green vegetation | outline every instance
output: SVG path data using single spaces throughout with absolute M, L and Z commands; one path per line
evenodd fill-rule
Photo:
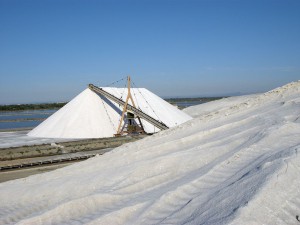
M 9 105 L 0 105 L 0 111 L 13 111 L 30 110 L 35 110 L 52 109 L 58 109 L 64 106 L 67 103 L 46 103 L 42 104 L 27 104 Z

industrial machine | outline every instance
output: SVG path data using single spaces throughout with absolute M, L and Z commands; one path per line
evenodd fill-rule
M 89 84 L 89 89 L 102 96 L 118 104 L 123 107 L 123 109 L 119 125 L 115 136 L 119 136 L 127 134 L 141 134 L 145 133 L 141 119 L 141 118 L 153 125 L 161 130 L 165 130 L 169 127 L 162 122 L 156 119 L 137 108 L 131 94 L 131 80 L 129 75 L 127 78 L 127 91 L 128 91 L 126 100 L 124 102 L 122 99 L 115 96 L 109 93 L 103 89 L 92 84 Z M 131 104 L 129 104 L 129 100 L 131 100 Z M 137 119 L 138 123 L 134 120 Z

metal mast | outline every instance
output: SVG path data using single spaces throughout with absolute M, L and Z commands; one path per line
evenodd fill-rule
M 121 126 L 122 128 L 122 123 L 124 120 L 124 124 L 126 123 L 124 119 L 126 111 L 127 112 L 128 112 L 128 108 L 127 110 L 129 100 L 130 98 L 133 107 L 137 108 L 132 97 L 130 89 L 131 87 L 131 79 L 129 75 L 127 78 L 127 91 L 128 91 L 126 100 L 124 105 L 120 122 L 118 128 L 117 133 L 114 135 L 118 136 L 122 135 L 122 131 Z M 137 114 L 137 118 L 139 122 L 139 124 L 141 128 L 141 132 L 145 134 L 144 129 L 140 118 Z

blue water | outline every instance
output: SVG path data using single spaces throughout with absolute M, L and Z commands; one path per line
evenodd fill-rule
M 45 119 L 46 119 L 55 112 L 57 111 L 56 109 L 54 110 L 34 110 L 18 111 L 4 112 L 0 112 L 0 129 L 7 129 L 24 128 L 31 127 L 29 128 L 35 127 L 41 123 Z M 7 121 L 10 120 L 18 120 L 21 119 L 41 119 L 37 121 Z
M 24 128 L 30 128 L 35 127 L 41 123 L 42 122 L 44 121 L 23 121 L 21 122 L 0 122 L 0 129 L 7 129 Z
M 175 102 L 178 107 L 183 108 L 184 108 L 196 105 L 202 104 L 206 102 L 207 101 L 185 101 L 187 102 L 182 101 L 180 102 Z
M 41 119 L 46 118 L 53 114 L 56 110 L 34 110 L 28 111 L 28 110 L 26 111 L 22 111 L 16 112 L 18 111 L 8 112 L 0 112 L 0 121 L 7 120 L 24 119 L 28 119 L 37 118 Z

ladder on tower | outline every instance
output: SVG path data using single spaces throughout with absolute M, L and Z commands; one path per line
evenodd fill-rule
M 94 91 L 95 93 L 99 94 L 116 103 L 124 107 L 126 104 L 127 109 L 137 116 L 144 119 L 145 120 L 154 126 L 160 129 L 161 130 L 165 130 L 169 128 L 169 127 L 162 122 L 156 119 L 145 113 L 139 109 L 127 103 L 127 104 L 121 99 L 120 99 L 109 93 L 103 89 L 92 84 L 89 84 L 88 86 L 90 90 Z

